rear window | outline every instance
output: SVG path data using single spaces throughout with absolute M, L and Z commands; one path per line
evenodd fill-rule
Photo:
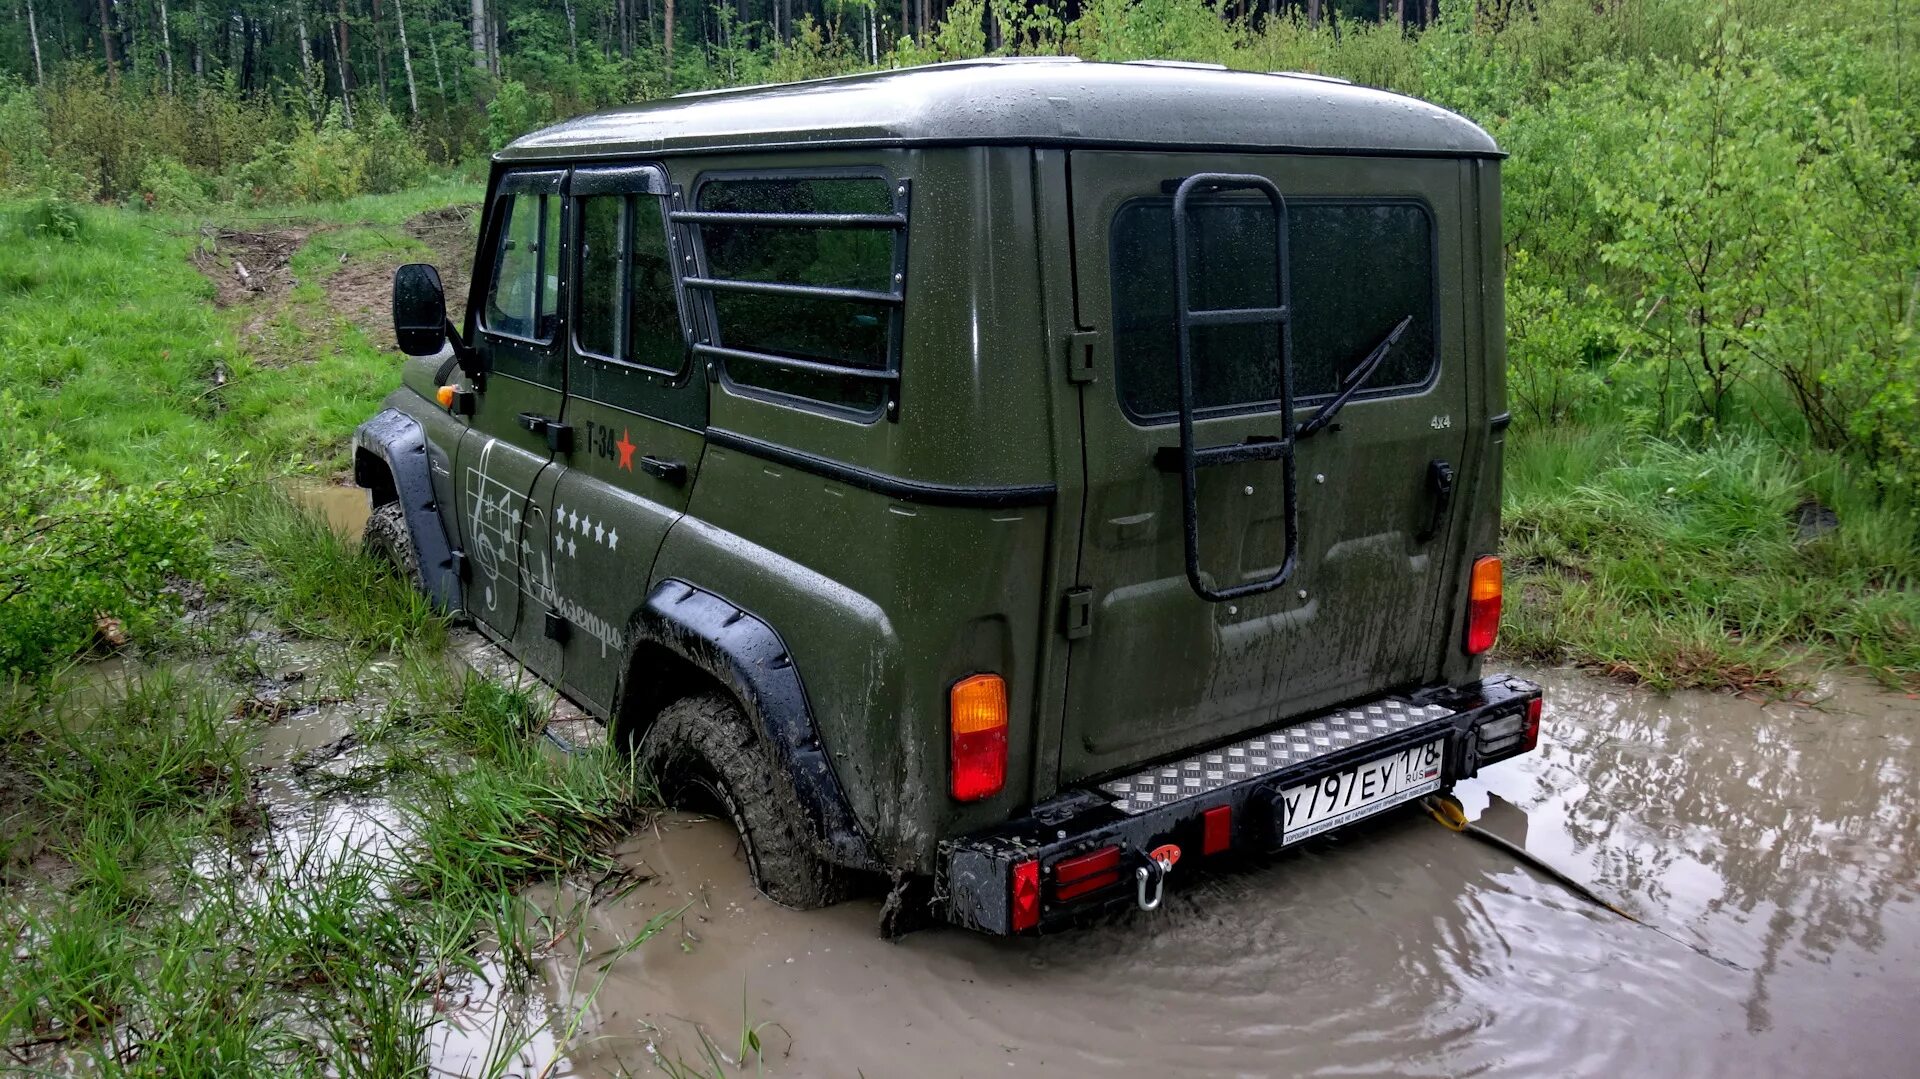
M 1287 207 L 1292 303 L 1293 388 L 1296 400 L 1331 395 L 1342 380 L 1402 318 L 1412 315 L 1412 324 L 1365 386 L 1361 395 L 1414 391 L 1428 384 L 1435 368 L 1433 224 L 1424 207 L 1412 202 L 1293 199 Z M 1111 232 L 1116 379 L 1122 405 L 1129 416 L 1149 423 L 1171 418 L 1178 404 L 1171 199 L 1130 201 L 1117 212 Z M 1194 204 L 1190 234 L 1190 299 L 1194 309 L 1264 307 L 1278 304 L 1272 207 L 1263 200 L 1222 199 Z M 1279 400 L 1278 336 L 1272 326 L 1244 325 L 1193 330 L 1195 409 L 1216 412 L 1269 408 Z
M 739 386 L 842 411 L 876 416 L 887 402 L 898 370 L 904 213 L 891 181 L 878 175 L 762 176 L 708 179 L 699 186 L 695 214 L 703 263 L 702 275 L 686 282 L 706 295 L 714 339 L 706 351 L 720 359 L 730 380 Z

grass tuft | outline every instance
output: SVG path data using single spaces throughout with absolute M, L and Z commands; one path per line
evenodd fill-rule
M 1804 680 L 1806 668 L 1842 662 L 1863 664 L 1891 685 L 1920 685 L 1920 539 L 1912 513 L 1852 484 L 1839 464 L 1812 474 L 1761 440 L 1726 438 L 1696 450 L 1657 440 L 1622 440 L 1617 431 L 1567 429 L 1524 433 L 1509 445 L 1503 546 L 1511 579 L 1501 648 L 1507 653 L 1532 662 L 1575 662 L 1660 688 L 1699 687 L 1783 692 Z M 1830 509 L 1838 522 L 1825 531 L 1802 526 Z

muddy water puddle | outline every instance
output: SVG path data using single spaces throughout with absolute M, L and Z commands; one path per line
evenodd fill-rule
M 357 542 L 361 536 L 370 513 L 369 493 L 365 488 L 347 485 L 313 483 L 294 486 L 291 493 L 298 504 L 322 517 L 339 536 Z
M 1409 813 L 1257 868 L 1190 880 L 1155 914 L 1130 911 L 1074 932 L 1016 943 L 933 929 L 890 944 L 877 938 L 878 902 L 862 900 L 817 913 L 786 912 L 752 893 L 732 832 L 719 823 L 671 816 L 624 847 L 621 857 L 645 881 L 623 897 L 581 907 L 582 935 L 543 965 L 550 1015 L 579 1018 L 579 1035 L 552 1074 L 618 1075 L 701 1058 L 700 1031 L 728 1058 L 737 1055 L 743 1027 L 758 1026 L 766 1073 L 798 1075 L 1201 1074 L 1910 1075 L 1920 1047 L 1919 702 L 1846 682 L 1818 709 L 1702 694 L 1650 695 L 1568 672 L 1544 671 L 1550 720 L 1540 753 L 1493 768 L 1459 793 L 1478 821 L 1650 924 L 1646 927 L 1591 904 L 1500 850 Z M 444 1031 L 437 1063 L 452 1070 L 489 1034 L 472 1015 Z M 681 922 L 622 955 L 647 919 L 690 903 Z M 584 896 L 540 889 L 528 898 L 544 907 L 576 904 Z M 531 1074 L 551 1062 L 546 1039 L 522 1054 Z M 585 988 L 606 980 L 584 1011 Z

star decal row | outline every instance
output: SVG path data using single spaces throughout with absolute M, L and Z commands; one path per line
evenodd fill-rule
M 578 543 L 583 540 L 602 545 L 610 551 L 617 550 L 619 538 L 616 528 L 609 527 L 604 520 L 595 523 L 589 515 L 573 512 L 563 505 L 558 507 L 555 519 L 556 530 L 565 536 L 557 535 L 555 539 L 555 552 L 564 551 L 570 558 L 576 555 Z

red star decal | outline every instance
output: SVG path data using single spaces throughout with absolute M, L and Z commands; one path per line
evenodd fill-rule
M 636 445 L 630 441 L 628 431 L 623 429 L 622 438 L 614 444 L 619 453 L 618 463 L 620 468 L 632 472 L 632 458 Z

